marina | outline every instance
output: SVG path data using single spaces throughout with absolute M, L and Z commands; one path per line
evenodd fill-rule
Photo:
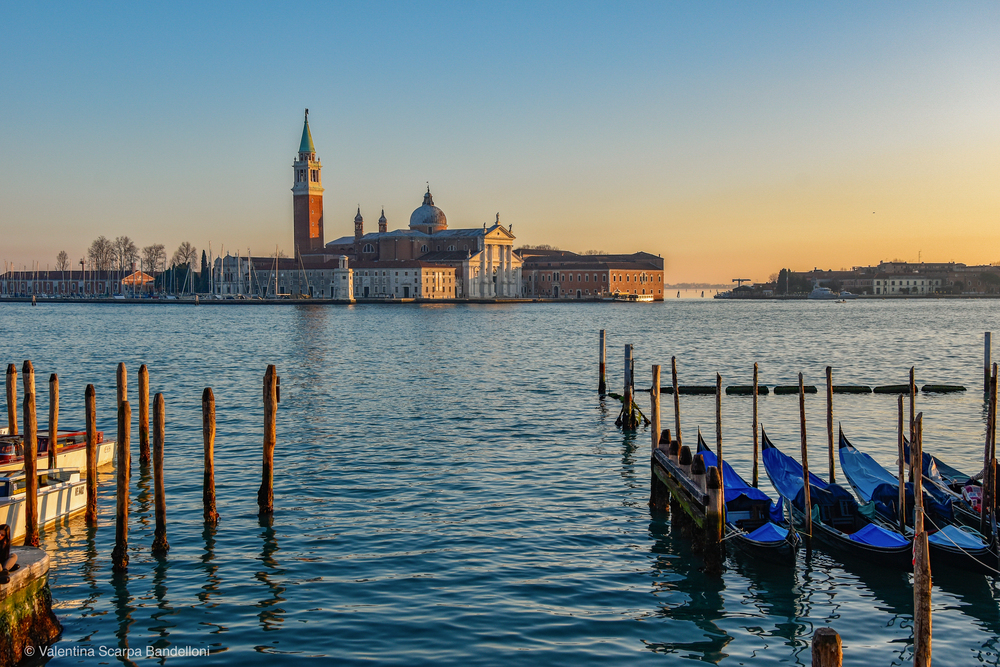
M 675 300 L 642 309 L 556 303 L 528 311 L 514 306 L 429 305 L 410 311 L 365 307 L 232 310 L 58 307 L 3 304 L 3 354 L 12 362 L 31 356 L 38 373 L 60 372 L 62 421 L 83 421 L 85 384 L 95 384 L 97 424 L 114 433 L 117 409 L 115 368 L 122 361 L 132 374 L 126 396 L 137 406 L 134 376 L 141 363 L 149 366 L 149 391 L 166 399 L 162 465 L 169 552 L 153 554 L 157 518 L 153 467 L 141 464 L 133 444 L 127 574 L 114 575 L 116 470 L 101 470 L 96 528 L 77 515 L 42 531 L 55 611 L 64 628 L 59 646 L 206 646 L 219 664 L 272 661 L 278 656 L 353 664 L 400 656 L 417 663 L 659 662 L 673 655 L 736 665 L 755 659 L 807 664 L 816 628 L 830 626 L 840 635 L 847 664 L 899 664 L 912 660 L 913 590 L 907 573 L 839 559 L 821 549 L 797 549 L 793 567 L 771 567 L 737 553 L 725 556 L 716 575 L 704 572 L 704 558 L 670 515 L 649 512 L 649 426 L 623 432 L 613 424 L 622 404 L 594 392 L 596 330 L 607 329 L 609 351 L 634 341 L 636 384 L 647 382 L 649 365 L 677 358 L 682 380 L 749 386 L 757 362 L 761 384 L 791 386 L 798 373 L 824 390 L 826 364 L 844 385 L 904 384 L 910 365 L 928 382 L 973 387 L 966 392 L 918 394 L 927 451 L 960 469 L 982 455 L 986 404 L 977 384 L 982 373 L 982 333 L 1000 324 L 987 303 L 857 302 L 852 321 L 832 325 L 822 305 L 806 301 L 744 304 Z M 943 570 L 933 578 L 934 655 L 940 662 L 997 664 L 998 594 L 994 578 L 956 576 Z M 896 463 L 896 395 L 840 394 L 834 402 L 835 417 L 883 467 Z M 826 402 L 821 394 L 760 395 L 758 420 L 776 442 L 796 442 L 799 428 L 798 398 L 803 397 L 816 452 L 824 452 Z M 261 379 L 269 362 L 282 374 L 273 463 L 273 513 L 262 520 L 257 495 L 264 435 Z M 743 475 L 752 470 L 751 395 L 723 395 L 720 412 L 726 463 Z M 219 521 L 204 520 L 204 387 L 214 391 L 214 483 Z M 682 423 L 688 438 L 716 424 L 716 396 L 682 396 Z M 102 336 L 75 340 L 59 328 L 72 308 L 94 321 Z M 617 351 L 607 361 L 608 388 L 619 389 L 623 359 Z M 374 327 L 421 334 L 394 336 L 375 347 L 367 342 Z M 40 332 L 29 351 L 11 344 L 27 331 Z M 672 397 L 663 401 L 663 427 L 672 427 Z M 762 473 L 759 488 L 773 499 L 778 496 Z M 81 664 L 86 661 L 66 655 L 53 664 Z M 819 330 L 827 343 L 818 352 L 813 343 Z M 892 335 L 900 321 L 907 325 L 907 336 Z M 648 414 L 648 394 L 635 399 Z

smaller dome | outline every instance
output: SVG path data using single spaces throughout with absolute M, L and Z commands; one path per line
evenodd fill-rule
M 387 222 L 387 220 L 384 214 L 384 209 L 383 209 L 380 217 L 378 221 L 378 222 L 383 223 Z
M 354 220 L 356 222 L 363 222 L 363 218 L 360 212 L 360 208 L 359 206 L 357 214 Z

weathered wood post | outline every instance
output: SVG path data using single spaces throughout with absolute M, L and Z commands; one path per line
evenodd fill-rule
M 990 409 L 993 417 L 989 420 L 990 460 L 988 465 L 989 479 L 989 486 L 991 529 L 994 525 L 996 516 L 997 498 L 996 433 L 996 429 L 998 417 L 998 367 L 995 362 L 992 369 Z
M 803 374 L 799 372 L 799 401 L 801 445 L 801 454 L 803 473 L 805 522 L 806 528 L 806 537 L 811 543 L 812 529 L 812 517 L 811 494 L 808 466 L 807 451 L 807 441 L 806 422 Z
M 905 463 L 904 440 L 904 405 L 902 393 L 898 397 L 898 440 L 897 444 L 898 452 L 898 501 L 899 505 L 898 509 L 900 530 L 901 534 L 905 534 L 906 516 L 906 509 L 905 502 L 906 498 L 905 481 Z
M 985 332 L 984 337 L 984 361 L 983 365 L 984 381 L 984 394 L 988 394 L 990 390 L 991 372 L 990 374 L 991 360 L 991 332 Z
M 6 376 L 6 393 L 8 421 L 8 435 L 18 435 L 17 410 L 17 372 L 15 364 L 11 363 L 7 365 Z
M 914 526 L 914 582 L 913 586 L 914 600 L 914 620 L 913 624 L 914 642 L 914 667 L 929 667 L 931 662 L 931 573 L 928 546 L 928 536 L 924 529 L 922 489 L 922 412 L 915 419 L 915 439 L 911 443 L 911 458 L 914 462 L 914 489 L 915 503 Z
M 48 469 L 53 469 L 57 467 L 58 448 L 58 442 L 59 396 L 59 383 L 57 374 L 51 373 L 49 380 L 49 435 L 47 465 Z
M 140 466 L 148 466 L 150 462 L 149 406 L 149 375 L 147 366 L 144 364 L 140 366 L 138 373 L 138 389 L 139 413 L 138 418 L 139 440 L 139 460 Z
M 277 380 L 275 365 L 268 365 L 264 378 L 263 389 L 264 415 L 263 458 L 262 475 L 262 482 L 258 492 L 259 515 L 269 515 L 273 513 L 273 458 L 276 441 Z
M 680 421 L 678 383 L 676 357 L 671 357 L 673 398 L 674 406 L 675 427 L 676 439 L 680 446 L 682 443 L 682 439 Z
M 721 474 L 723 469 L 722 465 L 723 459 L 722 434 L 721 406 L 722 386 L 722 382 L 721 375 L 717 373 L 715 399 L 716 416 L 717 464 Z
M 826 366 L 827 395 L 827 420 L 828 448 L 829 482 L 835 484 L 834 434 L 833 429 L 833 400 L 832 377 L 832 367 Z
M 836 631 L 828 627 L 819 627 L 814 634 L 812 644 L 812 667 L 842 667 L 843 654 L 841 638 Z
M 633 346 L 626 343 L 624 351 L 624 386 L 623 393 L 624 399 L 622 417 L 623 422 L 622 425 L 623 429 L 631 429 L 635 428 L 636 419 L 634 415 L 634 395 L 632 371 L 633 362 Z
M 992 538 L 992 519 L 995 512 L 995 469 L 992 463 L 995 456 L 995 425 L 997 417 L 997 383 L 996 370 L 994 369 L 991 379 L 988 401 L 987 424 L 984 451 L 984 469 L 982 483 L 982 492 L 980 533 Z
M 603 396 L 606 394 L 606 332 L 603 328 L 600 332 L 600 346 L 599 369 L 599 385 L 598 390 L 600 395 Z
M 911 450 L 911 464 L 910 468 L 911 476 L 911 481 L 913 481 L 912 476 L 913 472 L 912 455 L 912 449 L 915 438 L 915 368 L 911 367 L 909 374 L 909 405 L 910 409 L 909 430 L 909 438 Z
M 703 456 L 694 456 L 691 463 L 690 470 L 690 478 L 701 490 L 704 494 L 708 492 L 707 481 L 707 470 Z
M 85 390 L 86 453 L 87 497 L 86 522 L 95 525 L 97 521 L 97 440 L 96 417 L 96 392 L 93 384 L 88 384 Z
M 713 466 L 707 468 L 707 478 L 706 482 L 708 498 L 708 504 L 706 508 L 705 529 L 705 559 L 706 573 L 711 574 L 721 573 L 724 556 L 722 543 L 723 531 L 723 523 L 724 493 L 721 468 Z
M 203 490 L 204 522 L 215 525 L 220 517 L 216 509 L 216 500 L 214 474 L 214 443 L 216 432 L 215 405 L 214 395 L 211 389 L 206 387 L 203 393 L 202 402 L 203 424 L 204 458 L 204 479 Z
M 156 555 L 162 555 L 167 553 L 169 546 L 166 535 L 166 516 L 165 493 L 163 474 L 163 461 L 165 437 L 165 401 L 162 393 L 157 393 L 154 398 L 153 437 L 153 444 L 152 459 L 154 483 L 155 531 L 151 552 Z
M 652 442 L 652 451 L 655 451 L 658 447 L 661 434 L 660 395 L 660 373 L 661 369 L 660 365 L 652 365 L 652 372 L 651 401 L 651 416 L 652 426 L 651 430 Z
M 752 487 L 758 488 L 759 471 L 758 466 L 759 448 L 758 425 L 758 365 L 755 361 L 753 371 L 753 426 L 752 430 L 753 444 Z
M 680 449 L 678 464 L 682 471 L 686 476 L 690 477 L 693 457 L 690 448 L 686 446 L 681 446 Z
M 116 461 L 117 472 L 116 489 L 116 522 L 115 545 L 112 554 L 112 568 L 114 572 L 125 572 L 129 563 L 128 546 L 129 487 L 130 473 L 130 440 L 131 410 L 127 400 L 122 400 L 118 408 L 118 421 Z M 120 364 L 119 368 L 123 369 L 124 365 Z
M 127 401 L 127 371 L 124 363 L 120 362 L 117 367 L 116 377 L 117 393 L 117 405 L 120 406 L 123 402 Z
M 654 511 L 665 512 L 669 510 L 670 498 L 669 488 L 657 477 L 655 470 L 655 447 L 654 453 L 651 459 L 651 479 L 650 506 Z M 663 449 L 664 447 L 669 448 L 670 444 L 670 431 L 667 429 L 662 432 L 656 448 Z
M 25 360 L 22 369 L 25 396 L 23 408 L 24 418 L 24 435 L 23 439 L 25 483 L 25 529 L 24 546 L 39 547 L 38 521 L 37 435 L 38 431 L 36 409 L 35 383 L 33 366 L 30 360 Z

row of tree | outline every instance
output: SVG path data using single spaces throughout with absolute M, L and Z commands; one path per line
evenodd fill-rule
M 196 249 L 190 242 L 184 241 L 174 253 L 168 266 L 164 244 L 154 244 L 143 247 L 140 251 L 134 242 L 127 236 L 120 236 L 111 240 L 102 235 L 93 241 L 87 252 L 87 256 L 93 269 L 100 271 L 117 271 L 130 273 L 141 259 L 143 270 L 151 274 L 166 271 L 168 267 L 191 266 L 197 255 Z M 69 256 L 64 249 L 57 254 L 56 269 L 62 271 L 71 270 Z

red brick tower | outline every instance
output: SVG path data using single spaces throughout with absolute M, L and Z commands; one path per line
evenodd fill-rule
M 294 254 L 297 258 L 302 253 L 320 252 L 324 249 L 323 215 L 323 189 L 321 179 L 322 164 L 316 154 L 308 122 L 308 109 L 306 109 L 304 126 L 297 159 L 293 164 L 294 182 L 293 189 L 293 212 Z

